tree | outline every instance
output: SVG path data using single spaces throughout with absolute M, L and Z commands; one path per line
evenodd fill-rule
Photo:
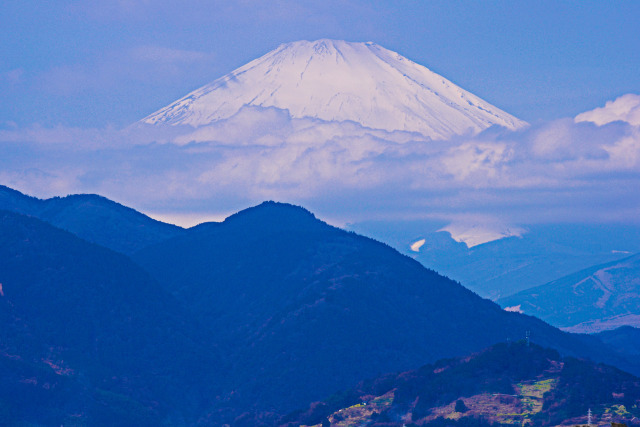
M 458 399 L 456 402 L 455 407 L 455 412 L 458 412 L 462 413 L 466 412 L 468 409 L 462 399 Z

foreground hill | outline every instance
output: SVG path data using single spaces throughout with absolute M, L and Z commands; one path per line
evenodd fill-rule
M 443 357 L 468 354 L 509 338 L 517 339 L 530 330 L 537 343 L 558 348 L 564 354 L 588 356 L 639 373 L 637 358 L 628 360 L 610 351 L 597 337 L 570 335 L 531 317 L 508 312 L 381 243 L 330 226 L 297 206 L 269 202 L 230 216 L 225 222 L 202 224 L 140 251 L 134 257 L 146 271 L 126 256 L 88 242 L 32 217 L 4 211 L 0 213 L 0 374 L 0 417 L 42 425 L 81 424 L 90 425 L 206 425 L 239 424 L 257 418 L 270 423 L 289 411 L 381 373 L 411 369 Z
M 479 297 L 463 287 L 379 242 L 329 226 L 304 209 L 290 205 L 268 202 L 233 215 L 223 222 L 195 227 L 183 235 L 149 247 L 136 254 L 134 259 L 144 267 L 178 299 L 192 310 L 209 330 L 211 340 L 219 342 L 232 361 L 225 382 L 229 388 L 227 406 L 279 412 L 289 410 L 381 373 L 414 368 L 425 362 L 473 352 L 509 338 L 518 339 L 529 329 L 538 343 L 560 349 L 565 354 L 586 355 L 598 360 L 607 360 L 630 369 L 634 366 L 611 354 L 596 338 L 566 334 L 533 317 L 503 311 L 498 305 Z
M 498 344 L 484 351 L 465 358 L 442 360 L 416 370 L 383 376 L 363 382 L 353 389 L 335 394 L 325 401 L 312 403 L 306 410 L 300 410 L 282 418 L 275 424 L 290 427 L 302 425 L 363 426 L 413 426 L 417 425 L 442 426 L 487 426 L 491 424 L 544 426 L 586 424 L 588 409 L 593 413 L 592 423 L 599 425 L 619 422 L 640 426 L 640 379 L 609 366 L 569 357 L 561 357 L 558 352 L 535 345 L 527 346 L 523 341 L 512 344 Z
M 65 197 L 56 197 L 44 200 L 28 196 L 7 187 L 0 185 L 0 209 L 36 217 L 57 227 L 69 231 L 86 240 L 123 253 L 129 254 L 146 246 L 179 234 L 184 230 L 179 227 L 154 220 L 132 209 L 97 195 L 73 195 Z
M 589 333 L 612 329 L 625 325 L 636 327 L 640 326 L 640 255 L 634 255 L 625 259 L 591 267 L 540 286 L 523 291 L 498 301 L 504 307 L 515 307 L 525 313 L 534 315 L 556 326 L 572 332 Z
M 157 425 L 163 419 L 182 419 L 192 417 L 213 392 L 217 370 L 222 368 L 215 346 L 203 341 L 196 322 L 178 301 L 161 287 L 144 271 L 123 255 L 87 242 L 73 235 L 34 218 L 5 211 L 0 211 L 0 366 L 0 419 L 47 425 L 61 425 L 74 420 L 82 425 Z

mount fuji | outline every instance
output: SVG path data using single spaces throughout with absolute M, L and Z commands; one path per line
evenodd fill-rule
M 284 44 L 263 56 L 204 86 L 141 120 L 142 124 L 188 125 L 195 128 L 208 125 L 235 115 L 244 107 L 273 107 L 287 111 L 292 118 L 309 118 L 338 122 L 351 121 L 368 128 L 395 131 L 417 132 L 431 139 L 446 139 L 458 134 L 477 133 L 495 124 L 512 130 L 523 127 L 526 123 L 488 103 L 421 65 L 371 42 L 359 43 L 323 39 L 316 41 L 300 41 Z

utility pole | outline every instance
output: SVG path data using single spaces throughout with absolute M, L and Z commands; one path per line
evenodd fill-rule
M 590 407 L 588 410 L 588 426 L 591 426 L 592 417 L 592 413 Z

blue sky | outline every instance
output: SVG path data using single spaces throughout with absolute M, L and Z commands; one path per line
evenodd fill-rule
M 552 1 L 286 1 L 107 1 L 6 1 L 0 3 L 0 183 L 39 197 L 93 192 L 163 218 L 217 218 L 268 199 L 300 204 L 337 223 L 382 218 L 390 221 L 426 218 L 465 223 L 479 221 L 512 225 L 540 222 L 639 222 L 640 214 L 640 124 L 640 2 Z M 246 134 L 257 113 L 248 110 L 224 125 L 246 138 L 240 146 L 209 141 L 184 145 L 162 142 L 153 135 L 131 133 L 126 127 L 188 93 L 287 42 L 324 38 L 372 41 L 429 68 L 490 103 L 530 123 L 532 127 L 514 132 L 491 132 L 439 142 L 415 141 L 402 145 L 363 133 L 310 143 L 298 132 L 286 134 L 284 144 L 265 147 L 261 141 L 275 138 L 268 129 Z M 327 135 L 345 131 L 337 123 L 312 124 Z M 287 114 L 277 114 L 274 126 L 294 129 Z M 591 110 L 579 121 L 572 118 Z
M 640 18 L 640 2 L 554 1 L 502 1 L 480 2 L 439 1 L 271 1 L 117 1 L 5 1 L 0 7 L 0 122 L 3 126 L 56 125 L 83 127 L 125 126 L 285 42 L 303 39 L 333 38 L 354 41 L 373 41 L 428 67 L 501 108 L 530 122 L 572 116 L 640 88 L 640 40 L 637 23 Z

